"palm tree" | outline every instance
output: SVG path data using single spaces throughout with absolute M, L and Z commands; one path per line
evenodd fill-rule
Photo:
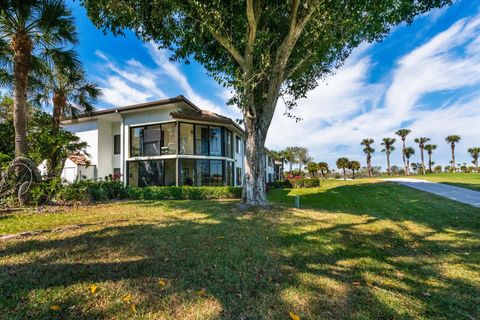
M 424 146 L 425 150 L 427 150 L 428 158 L 429 172 L 432 173 L 432 166 L 433 164 L 432 159 L 432 155 L 433 151 L 437 148 L 437 145 L 433 144 L 428 144 Z
M 317 165 L 317 169 L 319 170 L 323 180 L 325 178 L 325 174 L 328 173 L 329 169 L 329 167 L 327 163 L 325 162 L 319 162 Z
M 475 165 L 475 169 L 477 173 L 479 173 L 479 169 L 478 160 L 480 153 L 480 147 L 477 147 L 473 148 L 469 148 L 468 151 L 471 155 L 473 159 L 472 163 Z
M 395 134 L 399 136 L 401 138 L 402 142 L 402 157 L 404 165 L 405 175 L 409 176 L 409 168 L 407 167 L 405 151 L 406 145 L 405 146 L 406 136 L 411 133 L 411 130 L 409 129 L 398 129 Z
M 283 151 L 285 160 L 289 163 L 290 171 L 291 173 L 293 169 L 293 164 L 296 163 L 296 156 L 295 147 L 288 147 Z
M 385 147 L 380 151 L 386 153 L 387 161 L 387 173 L 390 177 L 391 174 L 390 163 L 390 156 L 391 152 L 395 150 L 394 146 L 393 145 L 396 141 L 396 139 L 394 138 L 383 138 L 381 145 Z
M 11 77 L 13 82 L 14 98 L 15 156 L 24 156 L 28 150 L 26 137 L 27 115 L 27 98 L 29 78 L 32 70 L 43 59 L 57 52 L 58 47 L 77 43 L 77 36 L 74 21 L 70 11 L 62 0 L 29 0 L 13 1 L 1 1 L 0 8 L 0 44 L 1 51 L 0 56 L 7 60 L 6 69 L 12 73 Z
M 94 106 L 100 94 L 100 90 L 95 83 L 87 81 L 85 72 L 79 64 L 72 66 L 69 65 L 65 66 L 61 63 L 53 63 L 43 78 L 42 91 L 36 95 L 35 99 L 38 103 L 49 104 L 53 104 L 52 129 L 52 135 L 54 136 L 58 133 L 61 119 L 61 117 L 75 119 L 79 114 L 90 114 L 95 110 Z M 61 154 L 55 151 L 46 162 L 46 177 L 53 178 L 59 176 L 61 172 L 60 164 L 62 163 Z
M 452 162 L 451 160 L 452 168 L 453 172 L 456 172 L 455 153 L 455 146 L 461 139 L 462 138 L 458 135 L 450 135 L 445 138 L 446 142 L 450 144 L 451 148 Z
M 71 66 L 53 65 L 44 78 L 43 88 L 42 92 L 36 95 L 36 100 L 47 104 L 52 103 L 53 107 L 52 125 L 54 133 L 58 131 L 60 123 L 61 117 L 75 119 L 79 115 L 92 113 L 95 109 L 94 105 L 101 93 L 96 83 L 92 82 L 88 82 L 84 69 L 79 65 Z
M 364 147 L 363 151 L 366 155 L 367 169 L 367 173 L 368 177 L 371 177 L 372 175 L 371 159 L 372 155 L 375 151 L 371 146 L 374 142 L 374 140 L 372 139 L 363 139 L 361 143 L 365 148 Z
M 411 147 L 406 147 L 405 150 L 405 155 L 407 163 L 407 167 L 409 170 L 410 166 L 410 157 L 415 154 L 415 149 Z
M 360 162 L 356 161 L 350 161 L 349 165 L 349 169 L 353 170 L 352 171 L 352 179 L 355 179 L 355 171 L 358 171 L 361 167 L 361 166 Z
M 421 154 L 421 163 L 422 165 L 421 170 L 422 174 L 425 174 L 425 170 L 424 155 L 424 151 L 425 143 L 426 143 L 432 139 L 425 137 L 421 137 L 419 138 L 415 138 L 414 140 L 419 146 L 419 147 Z
M 343 171 L 343 175 L 345 181 L 346 179 L 346 169 L 349 168 L 350 161 L 347 158 L 343 157 L 342 157 L 337 159 L 336 164 L 338 169 L 342 169 Z

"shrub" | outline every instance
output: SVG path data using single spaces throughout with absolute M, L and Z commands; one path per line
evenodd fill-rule
M 232 199 L 241 197 L 242 189 L 241 187 L 196 187 L 184 186 L 180 187 L 170 186 L 154 186 L 150 187 L 145 187 L 141 188 L 137 187 L 132 187 L 128 188 L 128 199 L 151 200 L 198 200 L 221 199 Z
M 291 179 L 289 180 L 291 184 L 292 184 L 294 188 L 306 188 L 319 187 L 320 183 L 320 180 L 317 178 L 306 178 L 304 179 Z
M 57 193 L 57 199 L 65 201 L 100 201 L 118 199 L 125 199 L 128 195 L 127 187 L 124 186 L 122 182 L 113 180 L 103 181 L 81 180 L 65 186 Z
M 280 180 L 276 181 L 267 183 L 267 187 L 271 189 L 276 188 L 282 188 L 286 187 L 286 181 Z
M 60 179 L 53 179 L 45 181 L 36 184 L 32 187 L 30 193 L 30 198 L 31 196 L 30 202 L 35 205 L 41 205 L 50 202 L 61 188 L 61 184 Z

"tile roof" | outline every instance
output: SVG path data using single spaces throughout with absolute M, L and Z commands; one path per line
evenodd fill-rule
M 87 156 L 83 154 L 78 153 L 76 154 L 72 154 L 68 156 L 68 160 L 69 159 L 74 163 L 77 165 L 81 165 L 86 166 L 90 164 L 90 161 Z
M 186 113 L 186 112 L 175 111 L 170 113 L 171 116 L 176 119 L 184 119 L 201 121 L 221 123 L 230 124 L 234 126 L 242 132 L 244 133 L 244 130 L 232 119 L 207 110 L 200 110 L 197 112 L 190 112 Z

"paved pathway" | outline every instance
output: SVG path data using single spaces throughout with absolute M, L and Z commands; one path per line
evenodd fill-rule
M 424 180 L 407 178 L 393 178 L 389 179 L 384 179 L 382 180 L 395 182 L 406 186 L 420 190 L 438 195 L 454 200 L 471 205 L 475 207 L 480 207 L 480 191 L 477 191 L 459 187 L 445 184 L 428 181 Z

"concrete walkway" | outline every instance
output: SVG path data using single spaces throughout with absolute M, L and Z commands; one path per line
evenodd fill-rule
M 394 182 L 413 188 L 441 196 L 460 202 L 471 205 L 475 207 L 480 207 L 480 191 L 476 191 L 464 188 L 424 180 L 407 178 L 391 178 L 389 179 L 382 179 L 382 180 Z

